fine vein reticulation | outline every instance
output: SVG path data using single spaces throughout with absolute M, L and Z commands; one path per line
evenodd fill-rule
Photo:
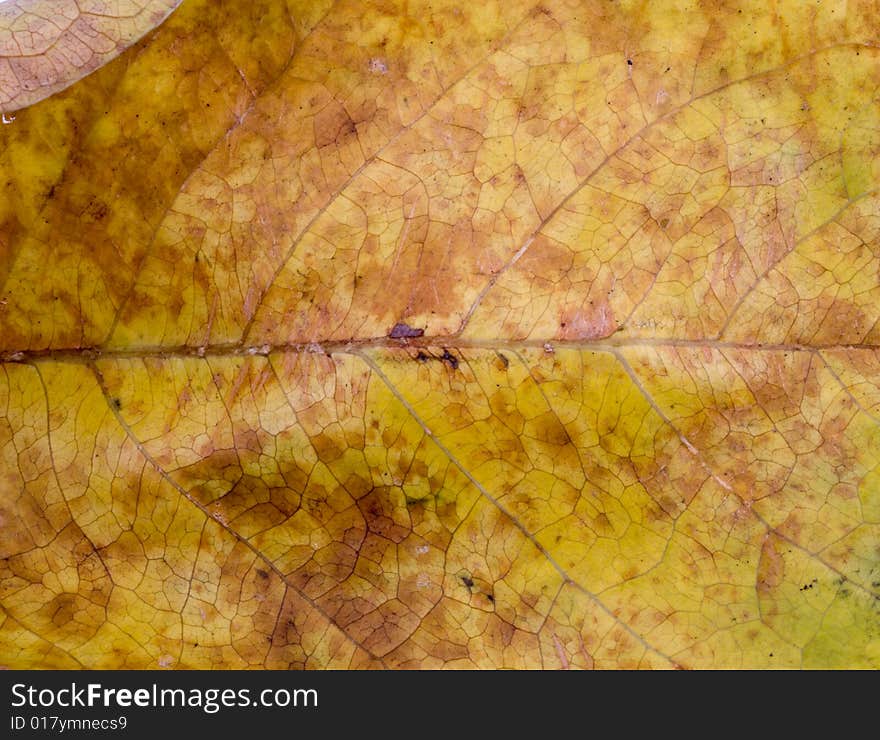
M 0 183 L 0 522 L 0 663 L 10 667 L 211 668 L 876 668 L 880 659 L 880 122 L 876 3 L 765 4 L 608 3 L 595 0 L 499 3 L 187 0 L 146 39 L 123 51 L 179 4 L 161 3 L 69 3 L 63 24 L 45 14 L 46 2 L 0 4 Z

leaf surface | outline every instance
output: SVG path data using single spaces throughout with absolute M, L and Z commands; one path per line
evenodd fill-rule
M 0 9 L 0 111 L 4 114 L 33 104 L 70 85 L 114 58 L 158 24 L 179 4 L 179 0 L 3 0 Z
M 877 667 L 880 662 L 880 118 L 877 2 L 804 4 L 562 1 L 471 3 L 188 0 L 148 38 L 66 91 L 20 112 L 0 133 L 0 360 L 1 657 L 8 667 L 173 668 L 662 668 Z

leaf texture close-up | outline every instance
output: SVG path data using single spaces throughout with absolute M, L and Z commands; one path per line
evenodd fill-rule
M 658 0 L 294 0 L 14 1 L 0 4 L 0 646 L 0 664 L 9 668 L 544 668 L 880 668 L 880 1 Z

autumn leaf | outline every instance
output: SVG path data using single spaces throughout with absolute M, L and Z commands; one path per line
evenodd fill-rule
M 468 3 L 454 1 L 186 0 L 162 25 L 110 63 L 59 94 L 19 111 L 0 131 L 0 522 L 0 662 L 12 668 L 663 668 L 880 668 L 880 52 L 876 1 L 804 3 L 559 0 Z M 12 36 L 0 5 L 0 49 L 7 55 Z M 2 77 L 5 101 L 22 94 Z
M 180 0 L 41 0 L 2 0 L 0 11 L 0 112 L 13 111 L 40 101 L 49 95 L 65 88 L 114 58 L 163 20 L 178 5 Z

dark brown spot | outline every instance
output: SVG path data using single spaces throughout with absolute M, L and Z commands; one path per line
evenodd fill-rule
M 457 370 L 459 366 L 459 360 L 455 356 L 450 353 L 448 349 L 444 348 L 443 353 L 439 359 L 443 362 L 447 363 L 452 370 Z
M 345 110 L 336 106 L 328 106 L 315 116 L 315 145 L 320 148 L 333 145 L 340 146 L 349 139 L 357 136 L 356 126 Z
M 392 328 L 388 335 L 391 339 L 402 339 L 417 338 L 424 335 L 424 330 L 420 328 L 414 328 L 402 322 L 397 322 Z
M 86 215 L 95 221 L 100 221 L 104 219 L 109 211 L 107 204 L 97 200 L 92 200 L 86 210 Z

